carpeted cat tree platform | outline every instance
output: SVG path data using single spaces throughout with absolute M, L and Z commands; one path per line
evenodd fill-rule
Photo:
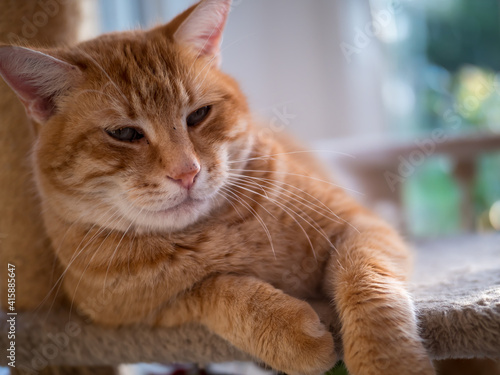
M 463 236 L 450 239 L 429 241 L 416 244 L 417 258 L 415 273 L 411 286 L 420 321 L 421 335 L 433 359 L 478 357 L 500 359 L 500 234 Z M 39 370 L 48 365 L 115 365 L 124 363 L 153 362 L 169 363 L 174 362 L 195 362 L 201 364 L 237 360 L 252 360 L 250 356 L 239 351 L 222 339 L 208 332 L 204 327 L 192 325 L 174 329 L 153 329 L 141 327 L 125 327 L 117 330 L 105 329 L 86 322 L 73 313 L 69 324 L 67 311 L 59 311 L 48 316 L 44 314 L 23 313 L 17 316 L 16 356 L 18 369 Z M 3 333 L 8 329 L 7 316 L 2 312 L 0 323 Z M 2 349 L 8 346 L 7 334 L 1 334 L 0 339 Z M 2 354 L 0 364 L 6 365 L 7 358 Z M 337 345 L 340 353 L 341 347 L 340 341 Z

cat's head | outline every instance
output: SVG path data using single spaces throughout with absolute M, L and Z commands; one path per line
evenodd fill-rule
M 0 73 L 25 105 L 27 113 L 37 125 L 37 138 L 34 150 L 35 176 L 45 207 L 67 220 L 100 225 L 122 230 L 134 227 L 145 230 L 164 231 L 178 230 L 195 222 L 219 204 L 218 193 L 228 178 L 228 170 L 248 155 L 252 140 L 248 132 L 249 116 L 246 100 L 233 80 L 219 71 L 221 35 L 230 7 L 230 0 L 203 0 L 166 25 L 147 31 L 135 31 L 109 34 L 73 47 L 53 50 L 31 49 L 8 46 L 0 46 Z

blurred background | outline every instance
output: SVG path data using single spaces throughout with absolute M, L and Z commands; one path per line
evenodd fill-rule
M 339 180 L 347 187 L 358 192 L 353 194 L 391 221 L 410 237 L 419 238 L 500 229 L 500 56 L 500 3 L 496 0 L 356 0 L 234 0 L 223 43 L 223 70 L 237 78 L 255 113 L 263 119 L 264 131 L 271 133 L 289 131 L 318 151 L 334 169 Z M 87 22 L 84 32 L 87 37 L 110 31 L 152 26 L 168 20 L 195 2 L 187 0 L 86 0 Z

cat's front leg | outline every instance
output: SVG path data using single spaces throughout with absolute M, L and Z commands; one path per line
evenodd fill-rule
M 345 234 L 337 247 L 338 251 L 329 261 L 325 282 L 327 291 L 333 299 L 341 322 L 341 330 L 344 349 L 344 360 L 351 375 L 431 375 L 435 372 L 419 337 L 413 304 L 405 287 L 405 276 L 408 266 L 408 250 L 395 232 L 377 219 L 370 217 L 364 217 L 351 223 L 358 228 Z
M 159 324 L 165 326 L 171 326 L 190 321 L 198 321 L 242 350 L 249 353 L 277 370 L 292 374 L 322 374 L 333 366 L 336 361 L 332 336 L 321 323 L 317 315 L 309 304 L 292 297 L 256 278 L 227 275 L 218 275 L 205 280 L 173 303 L 161 313 Z

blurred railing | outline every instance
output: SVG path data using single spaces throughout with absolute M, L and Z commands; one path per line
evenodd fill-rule
M 445 156 L 453 163 L 452 174 L 461 192 L 460 212 L 461 216 L 461 229 L 466 232 L 472 232 L 475 228 L 475 220 L 473 194 L 473 187 L 476 171 L 478 158 L 485 153 L 500 151 L 500 134 L 450 135 L 441 130 L 435 130 L 429 137 L 406 142 L 380 139 L 348 140 L 325 142 L 320 144 L 321 150 L 331 150 L 331 152 L 321 151 L 322 156 L 332 165 L 336 173 L 335 177 L 345 185 L 362 193 L 356 197 L 404 232 L 408 233 L 408 227 L 405 221 L 404 206 L 402 200 L 402 186 L 427 159 L 436 156 Z

